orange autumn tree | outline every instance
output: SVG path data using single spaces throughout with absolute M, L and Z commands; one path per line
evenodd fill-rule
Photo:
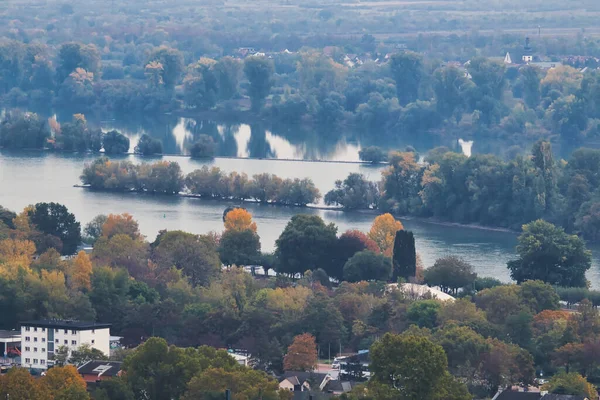
M 84 251 L 80 251 L 74 259 L 71 268 L 71 272 L 70 276 L 71 280 L 71 286 L 75 289 L 80 290 L 84 288 L 88 290 L 91 288 L 91 283 L 90 278 L 92 271 L 92 263 L 89 256 Z
M 39 383 L 40 387 L 51 394 L 53 399 L 65 398 L 90 399 L 86 391 L 86 383 L 73 365 L 68 365 L 63 367 L 56 367 L 48 369 L 46 375 L 40 378 Z
M 135 240 L 141 237 L 139 230 L 139 226 L 136 220 L 128 213 L 121 214 L 110 214 L 102 227 L 102 235 L 110 239 L 114 236 L 121 234 L 125 234 Z
M 315 369 L 317 361 L 317 348 L 315 340 L 315 337 L 308 333 L 304 333 L 295 337 L 292 343 L 288 348 L 287 353 L 284 358 L 284 369 L 287 371 L 312 371 Z
M 387 213 L 376 217 L 369 232 L 368 236 L 378 245 L 381 252 L 386 255 L 391 256 L 392 254 L 395 236 L 397 231 L 404 229 L 402 223 L 394 218 L 391 214 Z
M 230 211 L 226 214 L 225 221 L 225 230 L 242 231 L 251 230 L 256 233 L 257 227 L 256 223 L 252 221 L 252 216 L 249 212 L 242 208 L 237 208 Z
M 42 388 L 38 381 L 35 379 L 27 369 L 15 367 L 10 369 L 7 374 L 0 375 L 0 399 L 6 399 L 35 400 L 49 400 L 53 398 L 51 394 L 46 388 Z

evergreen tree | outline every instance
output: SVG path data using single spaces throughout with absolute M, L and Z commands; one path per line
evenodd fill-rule
M 415 241 L 413 233 L 410 231 L 402 230 L 398 230 L 395 236 L 393 252 L 393 273 L 392 278 L 395 282 L 400 277 L 407 279 L 416 275 L 416 256 Z

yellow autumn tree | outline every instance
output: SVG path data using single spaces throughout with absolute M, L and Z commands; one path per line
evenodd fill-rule
M 252 221 L 252 216 L 249 212 L 244 209 L 240 208 L 235 209 L 230 211 L 226 214 L 225 221 L 225 230 L 242 231 L 251 230 L 256 233 L 257 227 L 256 223 Z
M 34 243 L 28 240 L 10 239 L 6 239 L 1 241 L 0 242 L 0 276 L 15 276 L 20 269 L 24 269 L 28 272 L 32 272 L 30 268 L 36 249 Z
M 91 287 L 90 278 L 92 271 L 92 263 L 89 257 L 85 251 L 80 251 L 77 255 L 73 260 L 72 264 L 71 269 L 70 279 L 72 288 L 80 290 L 84 288 L 89 290 Z
M 20 213 L 13 219 L 13 223 L 17 232 L 19 237 L 24 237 L 31 232 L 32 228 L 30 223 L 29 214 L 30 211 L 33 211 L 34 207 L 32 205 L 28 206 Z
M 386 255 L 391 256 L 393 251 L 393 247 L 396 231 L 404 229 L 402 223 L 394 218 L 391 214 L 387 213 L 374 218 L 375 219 L 369 232 L 368 236 L 378 245 L 381 252 Z

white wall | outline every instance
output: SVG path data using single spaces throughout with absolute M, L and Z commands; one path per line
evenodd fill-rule
M 48 348 L 46 340 L 48 334 L 47 329 L 54 329 L 54 351 L 63 346 L 67 346 L 69 350 L 69 354 L 83 344 L 88 344 L 92 347 L 101 351 L 107 356 L 109 356 L 110 348 L 110 332 L 109 328 L 90 330 L 67 329 L 65 334 L 65 329 L 60 329 L 21 326 L 21 365 L 27 368 L 46 369 L 48 362 Z

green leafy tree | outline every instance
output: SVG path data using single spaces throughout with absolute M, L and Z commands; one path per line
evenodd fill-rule
M 369 147 L 362 148 L 359 152 L 359 156 L 360 160 L 374 164 L 377 164 L 387 160 L 387 155 L 384 150 L 377 146 L 367 146 Z
M 448 118 L 455 116 L 458 122 L 466 106 L 465 94 L 467 89 L 473 85 L 465 76 L 464 72 L 455 67 L 450 66 L 437 69 L 434 75 L 433 89 L 435 94 L 436 104 L 436 108 L 441 117 Z
M 109 380 L 105 380 L 101 381 L 99 387 L 93 394 L 95 400 L 135 400 L 134 394 L 124 378 L 118 377 L 114 377 Z
M 95 217 L 87 224 L 85 226 L 83 230 L 83 240 L 87 243 L 94 244 L 102 235 L 102 228 L 108 217 L 104 214 L 100 214 Z
M 391 275 L 391 263 L 388 257 L 369 251 L 360 251 L 353 255 L 344 265 L 344 280 L 353 282 L 377 280 L 382 281 L 388 281 Z
M 269 376 L 263 371 L 258 371 L 248 368 L 240 368 L 230 371 L 220 368 L 208 368 L 192 378 L 188 385 L 187 390 L 181 400 L 211 399 L 214 394 L 215 399 L 221 398 L 226 389 L 230 389 L 232 400 L 248 400 L 253 399 L 276 400 L 281 400 L 278 393 L 279 389 L 277 381 Z
M 134 151 L 137 154 L 148 156 L 162 154 L 163 149 L 162 147 L 162 143 L 160 140 L 152 138 L 148 134 L 143 134 L 135 148 Z
M 421 300 L 413 302 L 408 308 L 406 316 L 408 321 L 417 325 L 420 327 L 431 328 L 436 326 L 438 318 L 438 314 L 442 306 L 438 300 Z
M 106 154 L 122 154 L 128 152 L 130 147 L 130 139 L 115 130 L 111 130 L 105 134 L 102 141 L 104 149 Z
M 541 94 L 541 72 L 538 67 L 527 65 L 520 69 L 519 73 L 520 72 L 523 83 L 523 97 L 526 105 L 531 108 L 535 108 L 539 105 Z
M 93 347 L 89 344 L 86 343 L 81 345 L 76 349 L 72 351 L 69 359 L 69 363 L 79 367 L 89 361 L 96 360 L 106 360 L 108 357 L 101 351 Z
M 393 269 L 392 280 L 396 281 L 399 277 L 407 279 L 415 277 L 416 273 L 416 255 L 415 242 L 413 233 L 402 229 L 396 232 L 393 250 Z
M 586 286 L 585 272 L 591 267 L 591 254 L 586 248 L 583 240 L 574 235 L 568 235 L 562 229 L 542 220 L 538 220 L 523 226 L 523 232 L 518 239 L 517 251 L 519 259 L 509 262 L 508 267 L 511 272 L 511 277 L 518 282 L 523 282 L 527 280 L 540 280 L 552 285 L 565 286 Z
M 448 359 L 449 369 L 453 374 L 466 377 L 471 377 L 475 371 L 479 368 L 479 364 L 484 353 L 489 351 L 489 346 L 484 337 L 474 331 L 468 327 L 462 327 L 455 325 L 450 325 L 437 331 L 434 337 L 436 342 L 443 347 Z
M 226 265 L 236 265 L 240 266 L 256 264 L 259 261 L 261 248 L 259 235 L 251 229 L 247 229 L 239 231 L 230 229 L 225 231 L 222 235 L 219 244 L 219 253 L 221 261 Z
M 147 399 L 166 400 L 180 397 L 186 390 L 187 384 L 193 376 L 201 370 L 201 365 L 194 349 L 185 349 L 169 346 L 164 339 L 153 337 L 137 348 L 133 354 L 126 358 L 122 368 L 125 373 L 127 382 L 132 389 L 136 399 Z
M 162 81 L 167 89 L 173 89 L 178 82 L 183 71 L 184 62 L 182 53 L 178 50 L 164 46 L 161 46 L 153 51 L 148 58 L 148 63 L 157 62 L 162 66 L 161 75 Z
M 396 398 L 411 400 L 435 399 L 438 390 L 448 382 L 447 359 L 442 347 L 434 343 L 429 338 L 409 335 L 397 335 L 386 333 L 383 338 L 372 346 L 370 352 L 371 362 L 370 367 L 372 374 L 371 381 L 376 384 L 383 384 L 396 390 Z
M 265 99 L 269 94 L 273 83 L 272 77 L 273 73 L 273 65 L 271 61 L 264 57 L 252 56 L 245 59 L 244 64 L 244 72 L 250 83 L 250 86 L 248 91 L 252 104 L 252 111 L 260 111 L 264 103 Z
M 198 135 L 198 140 L 193 143 L 189 150 L 191 157 L 196 158 L 210 158 L 214 156 L 216 149 L 216 145 L 212 137 L 204 134 Z
M 219 274 L 221 265 L 215 242 L 210 237 L 203 235 L 196 235 L 181 231 L 166 231 L 160 233 L 153 245 L 152 259 L 163 269 L 168 269 L 174 266 L 188 276 L 191 282 L 196 285 L 207 285 Z
M 553 376 L 543 388 L 551 393 L 558 394 L 580 396 L 584 396 L 589 399 L 597 398 L 598 395 L 596 390 L 593 385 L 588 382 L 583 376 L 575 372 L 568 373 L 562 372 Z
M 322 268 L 327 271 L 327 266 L 331 261 L 332 257 L 330 251 L 335 246 L 337 239 L 337 229 L 334 224 L 326 225 L 319 216 L 301 214 L 294 216 L 286 226 L 280 237 L 276 240 L 276 255 L 279 262 L 278 271 L 284 273 L 302 273 L 307 270 L 311 270 Z
M 326 194 L 324 200 L 326 205 L 340 205 L 345 209 L 368 209 L 375 208 L 379 201 L 379 192 L 376 183 L 366 180 L 362 174 L 352 173 L 343 181 L 339 180 L 335 182 L 335 188 Z
M 538 280 L 536 281 L 528 280 L 519 285 L 519 295 L 522 305 L 527 306 L 534 315 L 545 310 L 558 310 L 560 305 L 559 302 L 560 299 L 555 288 L 548 284 Z
M 464 260 L 456 256 L 447 256 L 437 260 L 432 267 L 424 271 L 424 280 L 427 285 L 432 286 L 439 286 L 441 290 L 447 293 L 457 294 L 459 289 L 472 284 L 477 276 L 473 271 L 473 267 Z
M 392 76 L 396 83 L 398 102 L 403 106 L 418 99 L 419 93 L 419 88 L 424 75 L 424 70 L 422 57 L 416 53 L 410 52 L 392 54 L 389 64 Z
M 48 235 L 52 235 L 58 237 L 63 243 L 62 253 L 67 255 L 76 253 L 77 248 L 81 242 L 81 230 L 80 223 L 76 221 L 74 214 L 70 213 L 65 206 L 57 203 L 37 203 L 28 214 L 31 223 L 40 231 Z

